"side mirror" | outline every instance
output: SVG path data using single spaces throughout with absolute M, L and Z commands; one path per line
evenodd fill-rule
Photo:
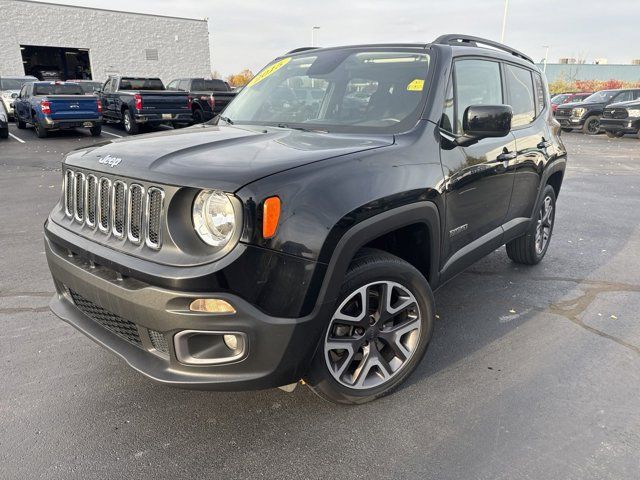
M 463 118 L 463 129 L 465 136 L 478 140 L 485 138 L 496 137 L 503 137 L 509 134 L 511 127 L 513 112 L 511 107 L 507 105 L 472 105 L 465 110 Z

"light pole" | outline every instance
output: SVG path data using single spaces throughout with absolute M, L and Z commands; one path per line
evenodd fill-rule
M 545 48 L 545 53 L 543 69 L 543 73 L 546 73 L 547 62 L 548 60 L 548 55 L 550 46 L 548 45 L 544 45 L 543 48 Z
M 315 32 L 318 30 L 320 30 L 320 26 L 313 26 L 311 30 L 311 47 L 315 47 Z
M 500 43 L 504 43 L 505 32 L 506 28 L 506 24 L 508 9 L 509 0 L 505 0 L 504 12 L 503 17 L 502 29 Z

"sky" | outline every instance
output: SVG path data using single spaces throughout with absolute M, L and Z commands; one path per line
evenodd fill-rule
M 212 68 L 225 76 L 249 68 L 255 73 L 272 59 L 297 47 L 310 46 L 312 27 L 317 25 L 316 45 L 323 46 L 388 42 L 428 42 L 445 33 L 462 33 L 500 40 L 505 0 L 217 0 L 111 0 L 105 4 L 104 0 L 46 0 L 50 3 L 76 5 L 126 11 L 203 19 L 208 17 Z M 562 57 L 584 58 L 590 64 L 597 58 L 607 58 L 609 63 L 628 63 L 640 57 L 638 29 L 640 25 L 640 0 L 584 0 L 580 1 L 544 0 L 509 0 L 504 43 L 528 54 L 536 61 L 543 59 L 548 44 L 550 64 Z

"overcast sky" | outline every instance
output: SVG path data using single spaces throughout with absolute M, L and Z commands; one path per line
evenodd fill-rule
M 273 58 L 297 47 L 311 45 L 311 26 L 320 26 L 317 36 L 317 45 L 329 46 L 359 43 L 430 41 L 442 33 L 466 33 L 499 40 L 505 0 L 178 0 L 109 0 L 47 0 L 51 3 L 69 4 L 136 12 L 196 18 L 208 18 L 211 43 L 212 68 L 226 75 L 249 67 L 255 73 Z M 538 61 L 544 57 L 544 45 L 550 45 L 549 62 L 556 62 L 561 57 L 585 58 L 590 63 L 596 58 L 607 58 L 610 63 L 630 63 L 631 59 L 640 57 L 640 0 L 583 0 L 579 2 L 562 0 L 510 0 L 505 39 L 505 43 L 523 51 Z

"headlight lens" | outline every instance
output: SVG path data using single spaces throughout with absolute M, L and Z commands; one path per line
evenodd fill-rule
M 628 116 L 631 117 L 640 117 L 640 109 L 628 109 Z
M 198 194 L 193 205 L 193 222 L 195 230 L 199 237 L 206 243 L 211 246 L 221 249 L 227 245 L 233 237 L 237 227 L 236 214 L 233 203 L 225 193 L 214 190 L 204 190 Z
M 574 108 L 572 111 L 572 116 L 576 117 L 580 117 L 585 113 L 586 109 L 581 107 L 577 108 Z

